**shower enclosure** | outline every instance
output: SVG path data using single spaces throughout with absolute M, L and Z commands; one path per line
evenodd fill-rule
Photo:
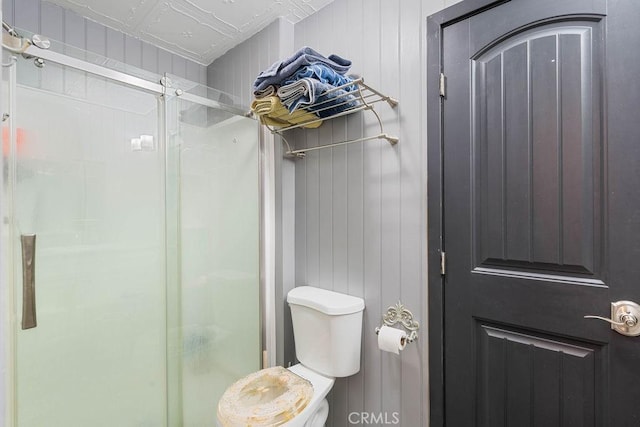
M 4 115 L 2 147 L 2 306 L 5 419 L 6 427 L 111 427 L 214 426 L 217 400 L 230 383 L 261 366 L 261 335 L 259 131 L 257 121 L 242 116 L 231 97 L 171 75 L 157 76 L 72 48 L 54 44 L 55 51 L 42 52 L 46 65 L 38 69 L 32 59 L 4 57 L 3 78 Z

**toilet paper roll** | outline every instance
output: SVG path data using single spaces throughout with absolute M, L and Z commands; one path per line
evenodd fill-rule
M 378 335 L 378 346 L 380 350 L 390 352 L 395 354 L 399 354 L 399 351 L 404 349 L 406 345 L 407 341 L 407 336 L 405 331 L 396 328 L 390 327 L 385 325 L 380 328 Z

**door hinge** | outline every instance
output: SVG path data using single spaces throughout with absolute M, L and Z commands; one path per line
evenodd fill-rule
M 440 274 L 444 276 L 446 273 L 446 253 L 443 251 L 441 251 L 440 256 Z
M 446 78 L 444 73 L 440 73 L 439 84 L 439 95 L 444 98 L 446 95 L 445 89 L 446 83 Z

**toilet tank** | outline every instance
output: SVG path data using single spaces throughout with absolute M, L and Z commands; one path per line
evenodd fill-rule
M 357 297 L 309 286 L 302 286 L 292 289 L 287 296 L 287 301 L 291 309 L 296 355 L 301 364 L 321 374 L 332 377 L 345 377 L 355 374 L 360 370 L 361 348 L 362 318 L 364 307 L 364 300 Z

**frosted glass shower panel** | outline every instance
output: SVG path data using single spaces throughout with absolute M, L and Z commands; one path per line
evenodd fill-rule
M 214 425 L 217 403 L 226 388 L 242 376 L 259 369 L 260 365 L 259 250 L 259 228 L 258 131 L 257 122 L 247 118 L 229 115 L 218 110 L 176 99 L 179 117 L 177 137 L 171 142 L 176 145 L 180 175 L 180 230 L 182 361 L 183 420 L 185 426 Z
M 164 188 L 163 176 L 164 153 L 158 147 L 158 99 L 153 95 L 51 63 L 38 70 L 29 62 L 21 61 L 15 95 L 16 156 L 13 160 L 15 173 L 12 236 L 15 254 L 19 254 L 19 235 L 37 234 L 36 264 L 37 328 L 17 332 L 17 393 L 18 427 L 66 427 L 161 426 L 166 424 L 166 350 Z M 144 150 L 135 150 L 132 141 L 145 134 L 156 144 Z M 14 256 L 14 277 L 21 277 L 21 260 Z M 16 292 L 17 313 L 21 313 L 22 292 Z

